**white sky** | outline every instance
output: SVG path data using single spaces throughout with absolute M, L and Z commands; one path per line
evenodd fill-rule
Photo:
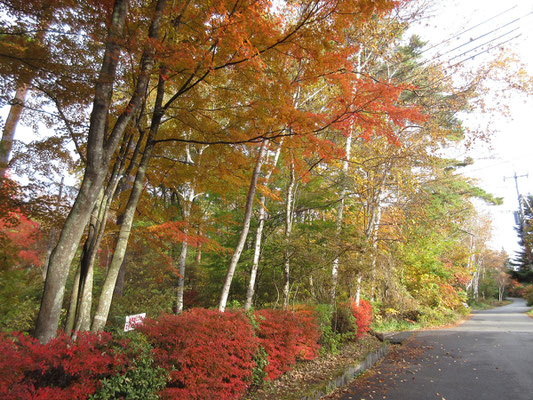
M 533 193 L 533 102 L 531 97 L 522 94 L 513 96 L 507 103 L 510 107 L 510 118 L 496 114 L 488 115 L 473 115 L 468 118 L 467 125 L 474 127 L 490 120 L 491 127 L 495 130 L 490 147 L 479 143 L 466 153 L 475 159 L 474 165 L 466 168 L 463 173 L 477 179 L 479 186 L 496 196 L 504 198 L 504 204 L 500 206 L 488 206 L 478 203 L 478 210 L 489 214 L 493 221 L 493 235 L 491 246 L 497 250 L 503 248 L 512 256 L 519 248 L 514 227 L 513 211 L 517 210 L 518 204 L 514 179 L 508 179 L 504 181 L 504 177 L 529 174 L 529 178 L 523 177 L 517 180 L 521 194 Z M 533 0 L 513 0 L 509 3 L 498 0 L 433 0 L 431 8 L 431 18 L 423 21 L 413 31 L 421 36 L 422 40 L 429 40 L 427 47 L 439 45 L 427 52 L 434 56 L 441 52 L 443 60 L 456 56 L 452 63 L 465 59 L 491 46 L 509 40 L 504 46 L 514 51 L 525 65 L 528 73 L 533 76 Z M 465 67 L 471 67 L 486 59 L 487 54 L 482 54 L 465 63 Z M 489 96 L 496 100 L 502 94 L 495 88 Z M 492 40 L 493 42 L 466 54 L 463 53 Z M 452 50 L 462 45 L 459 49 Z

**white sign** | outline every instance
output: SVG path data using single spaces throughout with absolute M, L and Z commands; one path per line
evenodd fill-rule
M 146 313 L 143 313 L 139 314 L 127 316 L 126 317 L 125 325 L 124 327 L 124 331 L 127 332 L 135 329 L 136 326 L 142 324 L 145 317 L 146 317 Z

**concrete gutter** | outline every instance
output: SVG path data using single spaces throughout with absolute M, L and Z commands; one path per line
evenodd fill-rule
M 386 342 L 379 349 L 373 352 L 369 353 L 363 361 L 359 363 L 346 368 L 337 375 L 327 381 L 321 382 L 311 389 L 308 394 L 300 398 L 300 400 L 317 400 L 327 395 L 338 388 L 345 386 L 355 377 L 361 374 L 373 366 L 387 354 L 389 346 Z

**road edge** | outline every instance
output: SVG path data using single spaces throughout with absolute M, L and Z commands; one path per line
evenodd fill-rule
M 332 393 L 334 391 L 347 385 L 355 378 L 374 366 L 379 361 L 383 359 L 388 353 L 390 347 L 389 343 L 383 343 L 378 350 L 368 353 L 363 361 L 345 368 L 343 372 L 322 382 L 316 384 L 314 388 L 310 389 L 311 392 L 299 398 L 299 400 L 317 400 Z

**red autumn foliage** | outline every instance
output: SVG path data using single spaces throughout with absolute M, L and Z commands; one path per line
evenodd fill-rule
M 356 338 L 360 338 L 362 336 L 370 330 L 370 325 L 372 321 L 372 306 L 367 300 L 361 299 L 358 306 L 354 300 L 350 304 L 350 308 L 352 313 L 355 318 L 357 327 L 357 331 Z
M 81 334 L 77 341 L 73 341 L 67 336 L 63 334 L 43 345 L 33 338 L 18 333 L 13 335 L 0 334 L 0 352 L 2 356 L 0 360 L 0 398 L 10 400 L 41 399 L 39 400 L 85 399 L 94 393 L 100 384 L 100 380 L 114 374 L 117 369 L 125 365 L 126 361 L 122 355 L 112 351 L 112 336 L 108 333 L 93 334 L 89 333 Z
M 156 365 L 166 368 L 170 375 L 170 381 L 160 394 L 163 399 L 213 399 L 230 400 L 240 398 L 251 381 L 255 363 L 253 359 L 260 345 L 267 351 L 269 364 L 264 368 L 269 379 L 274 379 L 289 369 L 298 360 L 309 360 L 317 357 L 319 346 L 318 341 L 320 335 L 314 311 L 305 309 L 294 312 L 278 310 L 262 310 L 257 312 L 258 328 L 255 336 L 249 320 L 243 312 L 221 312 L 204 309 L 193 309 L 178 316 L 165 314 L 156 320 L 145 320 L 144 324 L 137 327 L 154 347 L 153 353 Z M 131 368 L 131 355 L 128 351 L 128 341 L 115 342 L 111 334 L 103 332 L 98 334 L 84 333 L 75 341 L 63 334 L 43 345 L 33 338 L 17 333 L 0 335 L 0 398 L 9 400 L 22 399 L 86 399 L 97 391 L 102 379 L 107 378 Z
M 197 308 L 189 310 L 180 315 L 164 315 L 156 320 L 147 320 L 138 329 L 145 334 L 154 347 L 154 357 L 156 364 L 168 370 L 170 374 L 170 381 L 160 394 L 163 399 L 222 399 L 235 399 L 241 396 L 250 382 L 254 365 L 253 358 L 257 351 L 257 340 L 254 336 L 252 328 L 247 318 L 243 313 L 235 312 L 222 313 L 218 311 Z
M 312 311 L 305 310 L 294 312 L 290 312 L 279 310 L 264 309 L 256 312 L 256 314 L 259 326 L 257 332 L 260 344 L 265 350 L 268 355 L 268 364 L 265 369 L 268 379 L 273 380 L 288 370 L 298 360 L 309 360 L 313 359 L 317 356 L 320 345 L 318 343 L 320 336 L 316 317 Z
M 3 257 L 12 261 L 13 265 L 22 266 L 29 266 L 27 265 L 40 266 L 42 263 L 42 251 L 38 247 L 40 236 L 40 228 L 39 224 L 31 220 L 20 212 L 9 212 L 4 218 L 0 218 L 0 242 L 1 248 L 0 253 Z

